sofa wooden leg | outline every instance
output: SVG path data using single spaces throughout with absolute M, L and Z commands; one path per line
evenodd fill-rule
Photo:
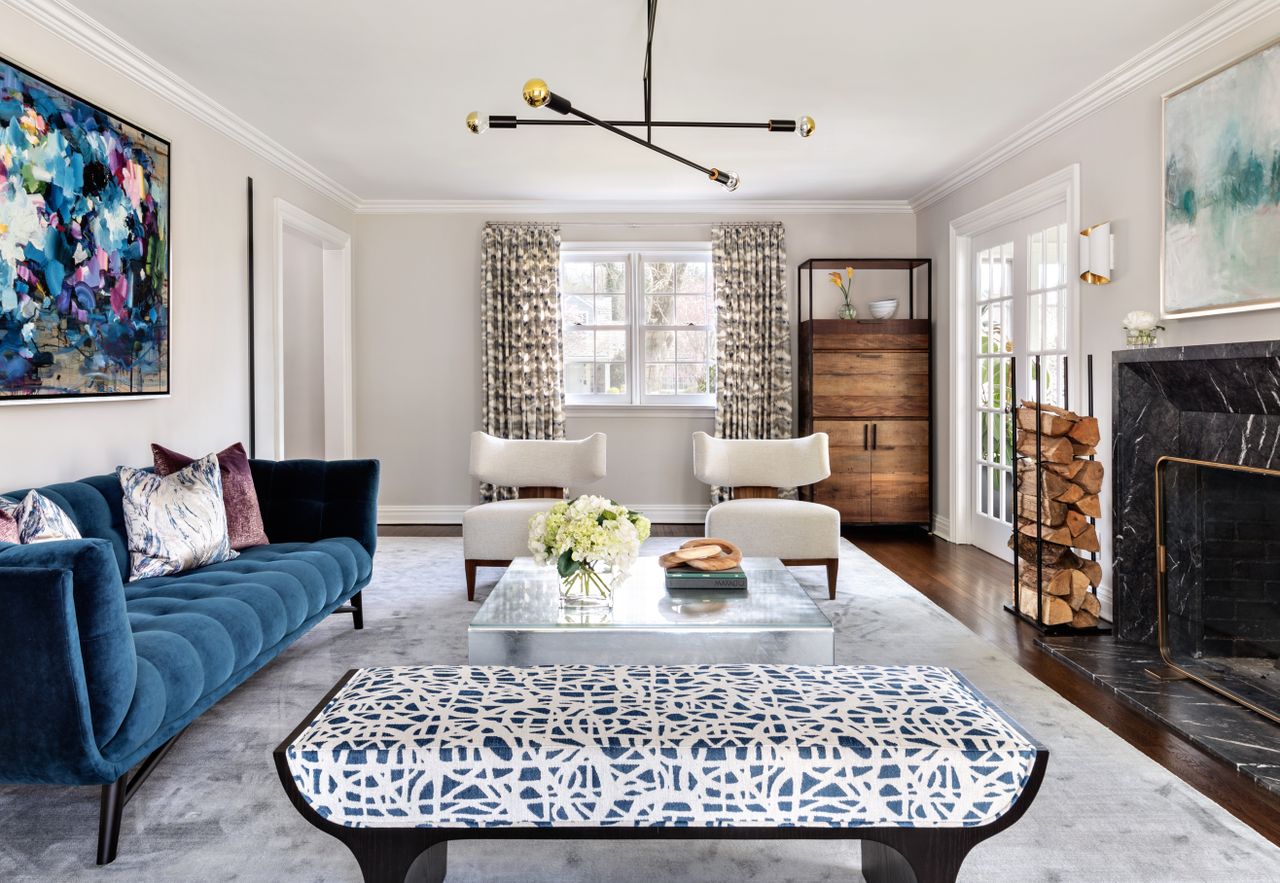
M 827 559 L 825 563 L 829 593 L 829 598 L 833 601 L 836 597 L 839 566 L 839 558 Z
M 120 827 L 126 800 L 128 774 L 115 781 L 102 786 L 101 795 L 97 858 L 97 865 L 105 865 L 113 862 L 117 855 Z
M 468 559 L 464 561 L 467 592 L 468 601 L 475 601 L 475 588 L 477 575 L 478 561 L 472 559 Z
M 363 630 L 363 613 L 362 592 L 358 592 L 351 597 L 350 601 L 351 611 L 353 619 L 353 629 L 358 630 Z

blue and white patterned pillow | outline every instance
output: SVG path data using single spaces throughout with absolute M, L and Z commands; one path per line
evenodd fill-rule
M 117 471 L 123 493 L 123 510 L 130 556 L 130 581 L 185 571 L 237 557 L 230 548 L 217 455 L 211 454 L 172 474 L 163 477 L 148 471 L 122 466 Z
M 56 503 L 33 489 L 19 502 L 15 503 L 9 499 L 0 497 L 0 510 L 12 517 L 17 524 L 19 544 L 30 544 L 63 540 L 82 539 L 81 535 L 73 521 Z

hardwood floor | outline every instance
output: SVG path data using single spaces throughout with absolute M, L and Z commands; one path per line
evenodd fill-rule
M 1280 802 L 1219 760 L 1208 755 L 1120 701 L 1113 694 L 1068 669 L 1035 646 L 1036 630 L 1002 610 L 1012 575 L 1011 566 L 971 546 L 957 546 L 923 533 L 920 529 L 844 529 L 845 537 L 983 638 L 994 643 L 1043 683 L 1270 840 L 1280 846 Z M 386 525 L 379 528 L 380 536 L 461 536 L 459 525 Z M 701 525 L 654 524 L 653 535 L 668 537 L 695 536 L 701 533 Z

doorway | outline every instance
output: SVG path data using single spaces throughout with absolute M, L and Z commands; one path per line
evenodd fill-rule
M 952 470 L 952 539 L 971 544 L 1006 561 L 1013 560 L 1008 544 L 1015 518 L 1014 395 L 1020 400 L 1035 399 L 1038 385 L 1041 402 L 1063 405 L 1077 361 L 1068 357 L 1077 349 L 1076 263 L 1071 232 L 1078 228 L 1078 169 L 1074 166 L 952 223 L 952 288 L 953 344 L 959 357 L 954 360 L 952 430 L 955 436 Z
M 274 456 L 278 458 L 342 459 L 353 456 L 351 321 L 351 235 L 279 198 L 275 201 L 274 364 L 275 369 Z

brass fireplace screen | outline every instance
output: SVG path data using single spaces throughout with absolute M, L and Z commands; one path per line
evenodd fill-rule
M 1156 549 L 1156 587 L 1159 646 L 1164 661 L 1177 672 L 1280 723 L 1280 471 L 1168 456 L 1159 459 L 1155 471 Z

